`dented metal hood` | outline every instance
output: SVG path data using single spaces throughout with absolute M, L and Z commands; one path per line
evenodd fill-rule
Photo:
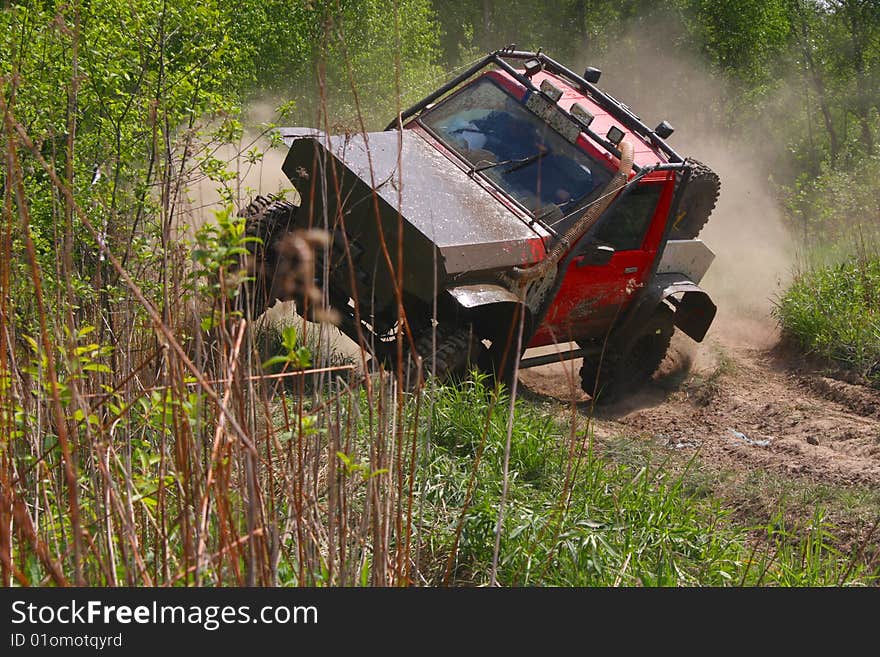
M 304 206 L 340 208 L 352 221 L 345 220 L 347 226 L 364 223 L 363 213 L 374 211 L 373 190 L 377 193 L 382 224 L 389 224 L 388 214 L 392 215 L 395 223 L 399 211 L 407 225 L 403 233 L 417 232 L 422 239 L 408 238 L 405 243 L 428 242 L 439 252 L 441 276 L 532 264 L 543 258 L 545 230 L 539 226 L 532 226 L 509 209 L 468 173 L 457 166 L 416 132 L 409 130 L 333 136 L 306 129 L 281 129 L 282 137 L 291 147 L 282 169 L 301 193 Z M 425 257 L 434 257 L 422 248 L 414 248 Z M 321 196 L 327 201 L 317 202 L 308 196 Z M 346 179 L 356 175 L 357 185 Z M 333 217 L 327 217 L 327 225 L 333 224 Z M 340 175 L 340 163 L 345 168 Z

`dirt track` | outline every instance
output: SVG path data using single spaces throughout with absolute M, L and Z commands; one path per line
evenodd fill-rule
M 594 412 L 594 429 L 596 437 L 627 435 L 687 453 L 699 449 L 702 464 L 722 470 L 749 471 L 761 469 L 792 477 L 831 484 L 880 484 L 880 391 L 830 378 L 796 357 L 786 356 L 777 344 L 778 338 L 767 322 L 723 321 L 724 333 L 713 330 L 702 345 L 697 345 L 677 334 L 665 362 L 648 387 L 635 398 Z M 572 391 L 571 376 L 580 366 L 580 360 L 567 365 L 555 364 L 521 372 L 520 380 L 527 393 L 570 402 L 573 393 L 581 413 L 591 413 L 589 397 L 578 390 Z

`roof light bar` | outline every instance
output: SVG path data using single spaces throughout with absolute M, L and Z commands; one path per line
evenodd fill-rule
M 594 84 L 598 82 L 601 76 L 602 72 L 600 69 L 592 67 L 587 67 L 584 73 L 584 79 L 588 82 Z
M 540 60 L 534 58 L 525 61 L 524 66 L 526 78 L 527 77 L 531 78 L 535 74 L 541 70 L 542 70 L 543 66 Z
M 570 114 L 581 123 L 584 127 L 588 127 L 594 118 L 594 115 L 586 109 L 584 105 L 580 103 L 574 103 L 570 109 Z
M 666 139 L 673 134 L 674 130 L 673 126 L 664 119 L 654 130 L 655 134 L 662 139 Z
M 560 99 L 563 93 L 562 89 L 556 86 L 551 82 L 546 79 L 541 82 L 540 89 L 542 93 L 548 97 L 555 103 Z

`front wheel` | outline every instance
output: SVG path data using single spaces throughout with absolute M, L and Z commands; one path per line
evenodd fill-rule
M 599 403 L 606 403 L 616 401 L 635 392 L 645 384 L 657 370 L 667 351 L 674 331 L 673 312 L 667 305 L 661 304 L 624 347 L 620 351 L 606 352 L 602 358 L 598 356 L 585 358 L 580 372 L 582 389 Z
M 248 238 L 258 238 L 260 241 L 248 241 L 247 246 L 249 254 L 247 265 L 247 270 L 252 279 L 249 283 L 243 296 L 252 316 L 256 318 L 275 303 L 278 298 L 285 300 L 287 289 L 292 281 L 283 271 L 285 258 L 281 248 L 285 237 L 293 231 L 298 207 L 290 203 L 278 200 L 271 200 L 262 196 L 258 196 L 238 213 L 246 219 L 245 234 Z
M 470 367 L 479 361 L 481 351 L 485 349 L 470 326 L 440 325 L 423 329 L 415 338 L 413 344 L 415 351 L 410 347 L 406 339 L 403 344 L 403 385 L 410 390 L 416 389 L 422 378 L 433 377 L 442 383 L 450 383 L 464 378 L 468 373 Z M 396 359 L 393 352 L 388 354 L 388 364 L 393 367 Z M 421 357 L 421 378 L 417 365 L 416 354 Z

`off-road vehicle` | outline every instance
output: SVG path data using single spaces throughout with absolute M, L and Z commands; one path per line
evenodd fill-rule
M 331 135 L 310 128 L 284 128 L 279 131 L 289 149 L 282 169 L 300 193 L 299 204 L 259 198 L 245 210 L 249 233 L 263 240 L 254 250 L 254 282 L 250 291 L 256 313 L 279 299 L 296 298 L 307 316 L 317 300 L 302 293 L 307 286 L 284 283 L 285 234 L 302 228 L 323 228 L 329 236 L 329 245 L 315 256 L 314 279 L 338 317 L 341 330 L 379 360 L 396 364 L 420 362 L 435 376 L 449 378 L 475 365 L 507 380 L 514 369 L 582 357 L 581 384 L 589 394 L 615 398 L 638 387 L 658 369 L 676 326 L 695 341 L 703 340 L 717 308 L 698 284 L 714 256 L 697 236 L 715 206 L 720 186 L 718 177 L 704 164 L 681 156 L 665 141 L 674 130 L 665 120 L 652 130 L 627 106 L 597 86 L 601 71 L 590 67 L 580 76 L 544 54 L 507 48 L 492 53 L 396 117 L 384 131 Z M 575 342 L 578 348 L 525 358 L 527 348 Z

